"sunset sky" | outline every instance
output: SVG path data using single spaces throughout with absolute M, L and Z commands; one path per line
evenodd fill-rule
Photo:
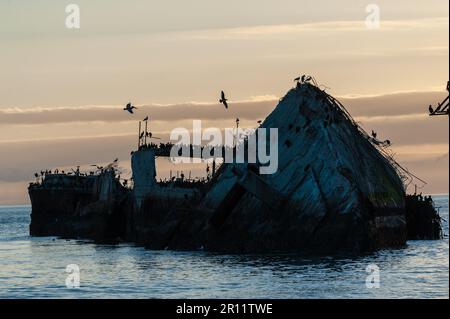
M 235 117 L 241 118 L 241 126 L 253 127 L 275 107 L 278 101 L 293 85 L 292 79 L 303 74 L 310 74 L 334 96 L 338 97 L 367 131 L 376 130 L 381 139 L 390 139 L 398 161 L 428 183 L 421 191 L 425 193 L 448 193 L 449 153 L 448 117 L 427 117 L 428 105 L 442 101 L 447 95 L 445 89 L 449 76 L 449 0 L 342 1 L 322 0 L 169 0 L 161 1 L 127 0 L 64 1 L 58 0 L 0 0 L 0 205 L 29 203 L 26 188 L 36 170 L 106 163 L 118 157 L 125 173 L 129 170 L 130 151 L 136 148 L 137 121 L 149 114 L 154 135 L 167 139 L 170 129 L 178 127 L 192 128 L 192 119 L 203 119 L 204 127 L 233 127 Z M 81 29 L 67 29 L 65 6 L 71 3 L 79 4 L 81 12 Z M 373 3 L 379 5 L 381 17 L 379 30 L 366 27 L 366 6 Z M 222 89 L 227 92 L 231 101 L 229 110 L 225 111 L 217 102 Z M 121 108 L 130 101 L 140 108 L 134 116 L 124 113 Z M 171 168 L 162 159 L 158 164 L 162 172 Z

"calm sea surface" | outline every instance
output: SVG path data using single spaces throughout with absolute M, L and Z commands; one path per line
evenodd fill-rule
M 385 250 L 367 256 L 346 258 L 306 258 L 282 255 L 220 255 L 201 252 L 188 252 L 152 251 L 128 244 L 114 246 L 98 245 L 82 241 L 69 241 L 53 238 L 33 238 L 28 235 L 30 206 L 0 207 L 0 298 L 449 298 L 448 196 L 434 196 L 435 201 L 444 220 L 445 239 L 438 241 L 410 241 L 405 249 Z M 66 288 L 66 266 L 70 264 L 77 264 L 80 269 L 80 288 Z M 380 268 L 380 287 L 372 289 L 366 288 L 366 266 L 374 264 Z

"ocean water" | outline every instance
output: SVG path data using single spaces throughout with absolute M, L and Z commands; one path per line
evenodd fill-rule
M 30 206 L 0 207 L 0 298 L 275 298 L 449 298 L 448 196 L 434 196 L 435 201 L 444 220 L 445 239 L 437 241 L 410 241 L 406 248 L 382 251 L 359 257 L 339 257 L 305 258 L 289 255 L 221 255 L 202 252 L 187 252 L 153 251 L 129 244 L 110 246 L 75 240 L 70 241 L 54 238 L 33 238 L 28 235 Z M 66 286 L 67 273 L 66 266 L 75 263 L 79 268 L 80 288 L 71 288 Z M 365 281 L 369 275 L 366 268 L 371 265 L 379 268 L 379 287 L 368 288 Z

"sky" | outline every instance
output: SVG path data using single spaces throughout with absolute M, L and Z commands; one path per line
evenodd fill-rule
M 130 151 L 136 148 L 137 121 L 149 114 L 153 134 L 167 140 L 171 128 L 180 127 L 191 128 L 193 119 L 203 119 L 204 127 L 233 127 L 235 117 L 241 118 L 241 126 L 253 127 L 275 107 L 279 99 L 292 87 L 294 77 L 310 73 L 332 95 L 338 97 L 367 131 L 376 130 L 381 138 L 391 139 L 392 151 L 399 162 L 428 183 L 420 190 L 426 193 L 448 193 L 448 117 L 431 118 L 426 115 L 429 104 L 436 104 L 446 97 L 445 87 L 449 77 L 449 4 L 447 0 L 348 1 L 314 0 L 230 0 L 225 2 L 212 0 L 125 1 L 113 0 L 68 1 L 54 0 L 0 0 L 0 205 L 29 203 L 26 188 L 37 170 L 110 162 L 118 156 L 125 175 L 129 170 Z M 65 24 L 67 4 L 76 3 L 80 9 L 80 29 L 68 29 Z M 380 28 L 372 29 L 365 25 L 368 4 L 376 4 L 380 10 Z M 229 96 L 232 105 L 227 112 L 216 103 L 222 88 Z M 135 116 L 129 116 L 120 109 L 129 101 L 140 107 Z M 163 159 L 157 162 L 161 177 L 174 167 Z M 203 168 L 194 167 L 193 172 L 201 174 Z

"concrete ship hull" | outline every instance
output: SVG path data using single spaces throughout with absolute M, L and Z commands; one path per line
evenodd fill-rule
M 32 207 L 30 230 L 30 236 L 56 236 L 66 238 L 82 238 L 108 242 L 115 241 L 124 235 L 126 210 L 129 206 L 127 202 L 127 191 L 123 188 L 108 174 L 89 178 L 85 177 L 71 177 L 54 175 L 41 185 L 30 185 L 29 191 Z M 102 195 L 106 187 L 110 193 L 106 196 Z
M 132 154 L 133 190 L 123 189 L 108 175 L 99 177 L 89 186 L 77 190 L 71 186 L 60 189 L 52 183 L 29 188 L 33 208 L 30 234 L 89 238 L 99 240 L 119 238 L 127 241 L 139 243 L 153 249 L 202 250 L 231 253 L 263 253 L 272 252 L 325 254 L 366 252 L 388 247 L 403 247 L 408 237 L 406 198 L 403 182 L 395 162 L 385 154 L 379 142 L 366 134 L 335 99 L 311 84 L 305 83 L 290 91 L 264 122 L 261 128 L 277 128 L 279 132 L 279 163 L 277 173 L 260 176 L 248 162 L 224 164 L 210 182 L 199 187 L 178 187 L 174 184 L 164 185 L 156 182 L 155 152 L 150 148 L 140 149 Z

